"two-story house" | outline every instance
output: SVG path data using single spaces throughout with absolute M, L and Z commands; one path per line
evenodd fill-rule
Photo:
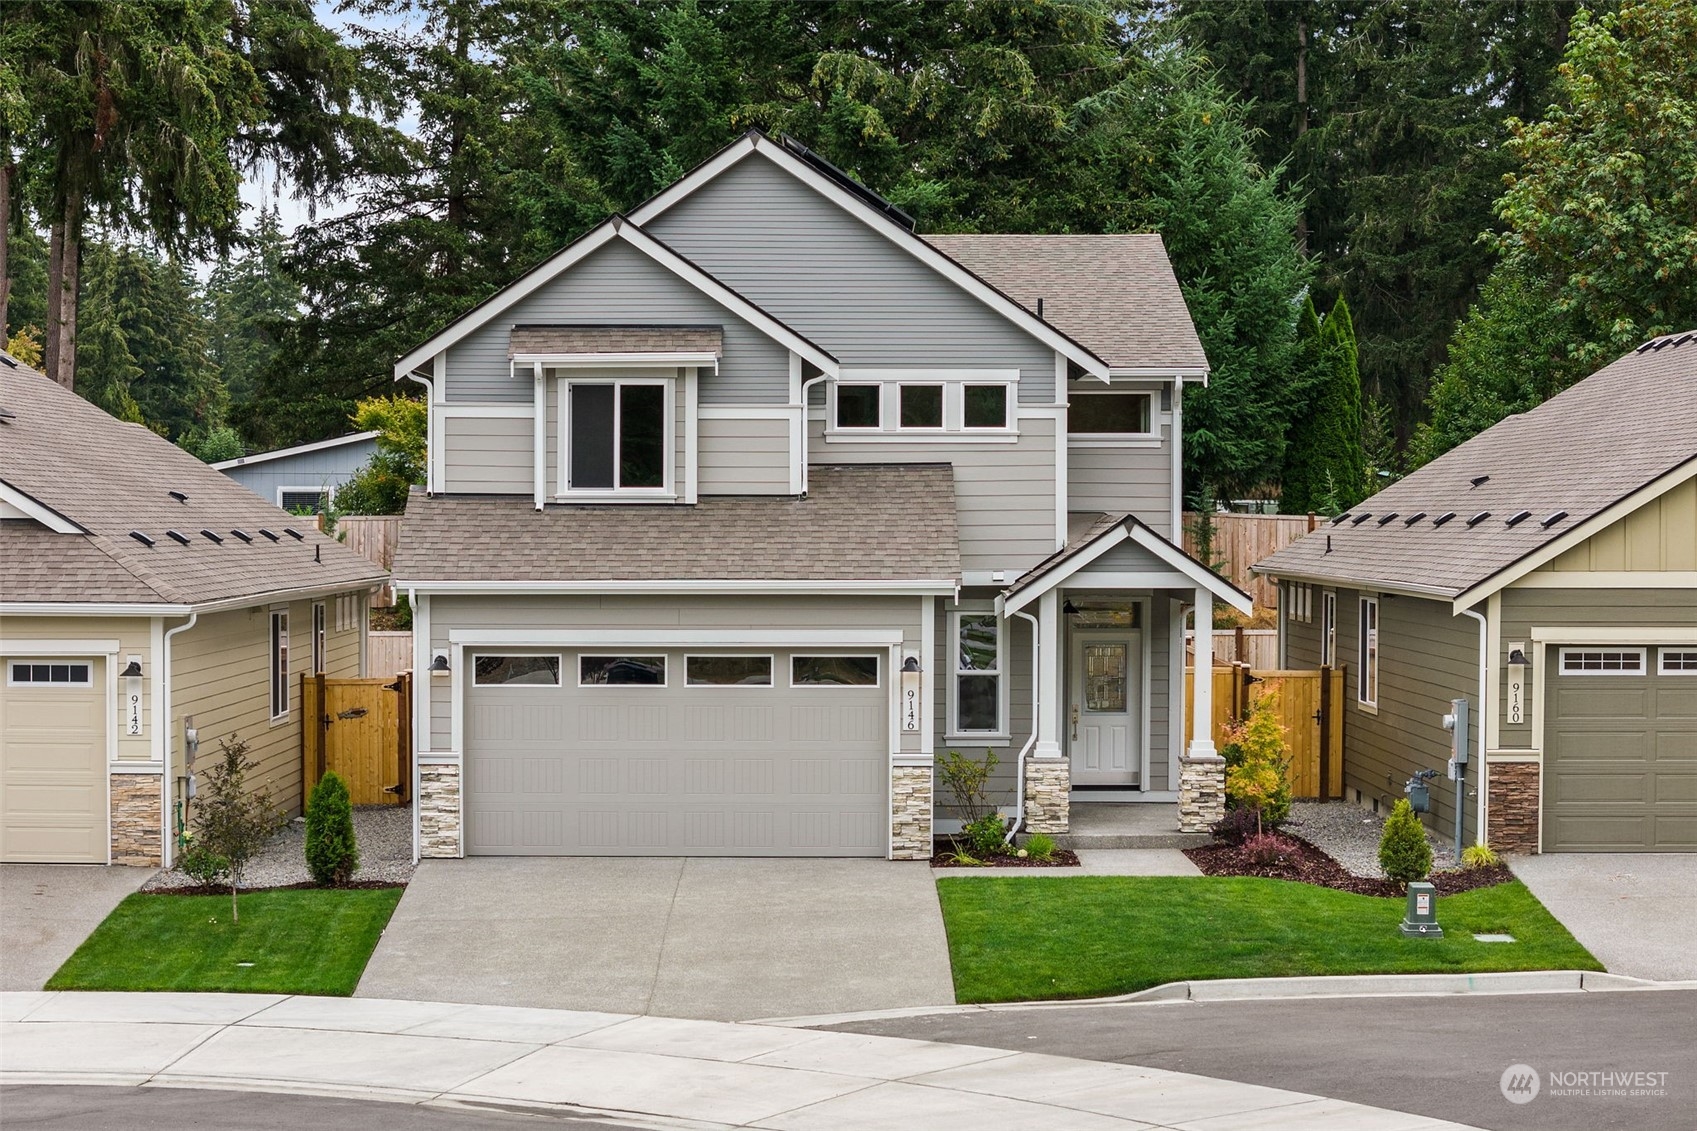
M 1246 610 L 1250 599 L 1177 548 L 1183 397 L 1208 366 L 1158 236 L 920 236 L 900 211 L 799 145 L 752 132 L 627 216 L 614 216 L 398 360 L 395 378 L 419 382 L 429 394 L 428 484 L 408 502 L 394 582 L 412 601 L 419 686 L 415 791 L 421 854 L 929 856 L 939 798 L 933 765 L 943 750 L 998 751 L 1001 792 L 1029 830 L 1066 830 L 1070 804 L 1091 800 L 1178 802 L 1184 777 L 1207 809 L 1224 771 L 1209 741 L 1209 680 L 1194 698 L 1197 739 L 1183 747 L 1183 626 L 1191 615 L 1205 656 L 1215 600 Z

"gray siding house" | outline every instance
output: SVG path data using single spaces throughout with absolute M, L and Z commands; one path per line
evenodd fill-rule
M 368 431 L 217 462 L 212 466 L 272 504 L 290 511 L 310 510 L 314 513 L 322 512 L 340 487 L 375 454 L 378 432 Z
M 1002 803 L 1031 830 L 1065 831 L 1073 804 L 1137 800 L 1171 806 L 1176 828 L 1184 788 L 1214 793 L 1223 768 L 1207 737 L 1183 746 L 1182 624 L 1194 614 L 1205 650 L 1215 600 L 1247 610 L 1249 599 L 1177 548 L 1183 391 L 1208 367 L 1158 236 L 922 238 L 897 210 L 799 146 L 752 132 L 628 216 L 614 216 L 399 360 L 394 375 L 424 386 L 429 404 L 429 476 L 407 505 L 393 574 L 414 608 L 416 708 L 420 854 L 930 856 L 934 829 L 953 817 L 935 791 L 935 759 L 949 749 L 999 752 Z M 1209 719 L 1206 686 L 1193 709 Z
M 1697 333 L 1655 339 L 1530 412 L 1509 418 L 1255 566 L 1281 581 L 1281 641 L 1287 666 L 1335 665 L 1347 669 L 1343 781 L 1354 799 L 1381 808 L 1394 802 L 1416 770 L 1437 769 L 1430 822 L 1450 835 L 1460 819 L 1465 837 L 1508 851 L 1697 851 Z M 1449 736 L 1440 722 L 1453 698 L 1468 698 L 1475 716 L 1461 812 L 1448 776 Z

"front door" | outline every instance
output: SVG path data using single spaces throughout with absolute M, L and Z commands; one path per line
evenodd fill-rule
M 1112 786 L 1134 788 L 1138 785 L 1141 757 L 1140 690 L 1141 641 L 1137 632 L 1073 632 L 1068 717 L 1072 785 L 1077 786 Z

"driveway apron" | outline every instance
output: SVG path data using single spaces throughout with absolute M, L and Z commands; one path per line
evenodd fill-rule
M 1560 853 L 1510 859 L 1511 869 L 1556 918 L 1612 973 L 1663 981 L 1697 980 L 1697 853 Z
M 6 864 L 0 867 L 0 970 L 0 990 L 39 990 L 116 905 L 154 874 L 155 869 L 119 866 Z
M 423 861 L 370 961 L 355 995 L 735 1020 L 953 1003 L 945 931 L 929 866 L 873 860 L 789 860 L 694 858 L 486 858 Z

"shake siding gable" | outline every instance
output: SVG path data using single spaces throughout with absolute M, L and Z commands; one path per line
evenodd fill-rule
M 645 229 L 722 281 L 833 354 L 846 367 L 1019 368 L 1021 402 L 1054 403 L 1054 353 L 869 226 L 850 215 L 757 152 L 744 159 L 649 222 Z
M 530 373 L 512 375 L 508 354 L 510 329 L 514 324 L 693 324 L 722 326 L 724 350 L 718 372 L 704 371 L 699 392 L 703 404 L 786 404 L 789 398 L 789 351 L 623 241 L 614 241 L 593 253 L 449 349 L 446 384 L 438 393 L 447 404 L 490 403 L 531 404 L 534 396 Z

